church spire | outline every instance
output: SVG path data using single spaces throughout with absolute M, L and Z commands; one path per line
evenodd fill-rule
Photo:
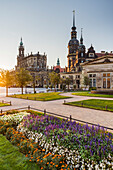
M 58 57 L 57 62 L 57 66 L 59 66 L 60 65 L 60 61 Z
M 75 27 L 75 10 L 73 10 L 73 27 Z
M 73 10 L 73 25 L 72 30 L 75 31 L 76 30 L 75 23 L 75 10 Z
M 20 46 L 23 46 L 22 37 L 21 38 Z
M 82 33 L 83 28 L 81 28 L 81 33 L 80 44 L 83 44 L 83 40 Z

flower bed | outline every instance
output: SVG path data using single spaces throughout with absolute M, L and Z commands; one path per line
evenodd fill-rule
M 78 123 L 60 119 L 50 116 L 42 116 L 40 117 L 35 115 L 25 114 L 28 116 L 23 116 L 23 121 L 18 121 L 18 125 L 16 131 L 15 129 L 7 128 L 10 123 L 11 123 L 8 118 L 9 122 L 4 122 L 6 123 L 4 134 L 6 133 L 6 137 L 15 145 L 19 147 L 20 151 L 24 153 L 28 157 L 29 161 L 33 161 L 38 163 L 42 168 L 47 169 L 72 169 L 76 168 L 81 169 L 92 169 L 90 168 L 99 169 L 103 169 L 101 168 L 108 169 L 113 168 L 113 134 L 107 132 L 103 129 L 99 127 L 93 127 L 95 126 L 90 127 L 87 125 L 82 125 Z M 3 127 L 2 121 L 0 121 L 1 127 Z M 13 122 L 15 118 L 16 123 L 16 115 L 13 120 Z M 4 119 L 6 121 L 5 116 Z M 3 120 L 3 115 L 2 118 Z

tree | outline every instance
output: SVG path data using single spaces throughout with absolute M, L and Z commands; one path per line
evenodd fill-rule
M 30 71 L 23 69 L 25 68 L 21 68 L 17 71 L 16 72 L 16 77 L 15 75 L 16 80 L 16 84 L 20 87 L 21 87 L 21 92 L 23 95 L 23 87 L 27 85 L 28 83 L 32 81 L 32 77 L 29 72 Z
M 66 77 L 66 85 L 68 85 L 68 92 L 69 90 L 69 86 L 71 82 L 71 79 L 68 77 Z
M 40 79 L 39 75 L 37 75 L 34 73 L 30 74 L 32 75 L 32 79 L 33 83 L 34 95 L 36 92 L 35 88 L 36 84 L 36 80 L 39 81 L 40 81 Z
M 14 78 L 14 77 L 12 73 L 12 72 L 8 71 L 10 70 L 2 70 L 0 73 L 1 74 L 0 77 L 0 84 L 1 86 L 5 86 L 6 88 L 6 98 L 8 95 L 8 88 L 12 85 L 13 85 L 14 80 L 13 82 Z
M 49 72 L 49 77 L 51 85 L 54 85 L 54 89 L 56 92 L 56 86 L 60 81 L 60 77 L 58 73 L 52 72 L 50 74 Z
M 86 87 L 87 89 L 88 84 L 89 86 L 90 81 L 88 76 L 84 76 L 84 82 L 83 83 Z
M 60 78 L 60 88 L 63 90 L 65 90 L 66 83 L 64 78 Z
M 73 85 L 74 91 L 76 90 L 76 84 Z

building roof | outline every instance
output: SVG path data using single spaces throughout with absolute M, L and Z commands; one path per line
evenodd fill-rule
M 104 59 L 106 59 L 102 62 L 97 63 L 99 64 L 109 63 L 113 62 L 108 59 L 111 58 L 113 59 L 113 54 L 111 55 L 105 55 L 105 54 L 101 57 L 99 57 L 85 62 L 80 64 L 82 66 L 87 65 L 96 64 L 98 64 L 93 62 L 98 61 Z

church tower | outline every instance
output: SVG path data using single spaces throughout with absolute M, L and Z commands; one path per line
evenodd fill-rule
M 79 41 L 77 39 L 77 33 L 75 25 L 75 11 L 73 11 L 73 25 L 71 29 L 72 29 L 71 34 L 71 39 L 68 44 L 68 57 L 67 55 L 68 61 L 68 72 L 73 71 L 75 71 L 75 65 L 74 67 L 76 58 L 76 53 L 78 49 L 79 45 Z
M 24 48 L 22 40 L 22 37 L 21 39 L 19 49 L 19 57 L 23 58 L 24 56 Z
M 23 47 L 22 37 L 20 43 L 18 50 L 19 50 L 19 53 L 17 57 L 17 68 L 22 67 L 24 55 L 24 45 Z

